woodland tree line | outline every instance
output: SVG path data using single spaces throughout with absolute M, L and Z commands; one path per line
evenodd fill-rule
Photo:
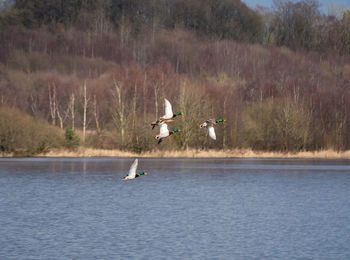
M 350 10 L 335 16 L 321 15 L 317 1 L 276 1 L 273 10 L 262 9 L 252 10 L 238 0 L 110 0 L 100 1 L 78 0 L 72 1 L 56 0 L 40 1 L 8 1 L 1 7 L 0 22 L 0 151 L 34 153 L 46 151 L 53 147 L 73 148 L 82 145 L 95 148 L 131 150 L 138 152 L 155 149 L 213 149 L 251 148 L 261 150 L 294 151 L 328 149 L 344 150 L 350 148 L 350 16 Z M 153 137 L 160 129 L 151 130 L 150 123 L 164 113 L 164 96 L 172 103 L 174 112 L 180 111 L 184 114 L 168 127 L 179 128 L 183 131 L 158 146 Z M 217 140 L 212 141 L 198 124 L 211 117 L 228 119 L 224 125 L 216 128 Z

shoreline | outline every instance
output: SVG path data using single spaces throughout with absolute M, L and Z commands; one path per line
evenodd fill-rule
M 140 154 L 127 151 L 84 148 L 79 148 L 78 150 L 74 151 L 59 149 L 54 149 L 46 153 L 39 154 L 32 156 L 24 156 L 22 157 L 45 158 L 92 158 L 107 157 L 130 158 L 138 157 L 139 158 L 255 158 L 298 159 L 350 159 L 350 150 L 341 152 L 339 152 L 332 150 L 308 151 L 304 151 L 292 153 L 257 151 L 255 151 L 248 149 L 218 150 L 199 150 L 191 149 L 179 151 L 153 151 L 145 152 Z M 0 158 L 17 158 L 12 154 L 0 154 Z

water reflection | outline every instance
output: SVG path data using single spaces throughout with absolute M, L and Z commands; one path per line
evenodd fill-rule
M 88 159 L 83 158 L 85 159 L 82 159 L 83 163 L 83 173 L 85 177 L 86 174 L 87 160 Z

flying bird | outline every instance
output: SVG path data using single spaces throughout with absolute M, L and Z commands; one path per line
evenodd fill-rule
M 200 124 L 200 128 L 206 128 L 208 131 L 209 135 L 212 139 L 216 140 L 216 136 L 214 128 L 214 124 L 215 126 L 216 124 L 226 122 L 226 120 L 222 119 L 214 120 L 216 119 L 209 119 L 204 122 L 205 123 Z
M 153 130 L 156 127 L 154 126 L 159 126 L 165 123 L 169 123 L 175 121 L 171 119 L 176 118 L 174 117 L 178 116 L 183 114 L 181 112 L 177 112 L 175 115 L 173 112 L 171 103 L 165 98 L 165 115 L 162 116 L 155 121 L 154 120 L 151 124 Z
M 182 131 L 179 129 L 174 129 L 174 130 L 169 132 L 168 127 L 166 123 L 162 123 L 160 127 L 160 131 L 159 135 L 157 135 L 156 134 L 155 139 L 158 140 L 158 144 L 160 144 L 163 140 L 165 138 L 173 134 Z
M 147 173 L 143 171 L 138 173 L 136 173 L 137 168 L 138 164 L 138 159 L 135 159 L 133 163 L 130 168 L 128 175 L 123 178 L 122 180 L 125 181 L 131 180 L 136 178 L 142 175 L 147 175 Z

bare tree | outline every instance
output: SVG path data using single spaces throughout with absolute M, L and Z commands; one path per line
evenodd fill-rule
M 69 112 L 70 109 L 69 104 L 67 108 L 63 113 L 63 115 L 61 115 L 60 109 L 58 104 L 57 102 L 57 107 L 56 112 L 57 110 L 57 116 L 59 120 L 60 124 L 60 128 L 63 129 L 63 125 L 65 120 L 67 119 Z
M 108 15 L 106 14 L 105 7 L 102 6 L 96 10 L 94 14 L 93 29 L 94 32 L 102 34 L 103 33 L 107 33 L 111 31 L 112 27 L 112 25 L 108 18 Z
M 83 101 L 84 99 L 83 106 L 83 143 L 85 143 L 86 134 L 87 122 L 87 111 L 89 99 L 87 96 L 87 92 L 86 81 L 84 81 L 83 90 Z
M 136 129 L 135 128 L 135 123 L 137 115 L 136 110 L 137 106 L 136 108 L 137 102 L 137 86 L 135 82 L 134 89 L 133 104 L 133 119 L 132 130 Z
M 49 104 L 51 117 L 52 121 L 52 125 L 56 125 L 56 108 L 57 110 L 56 101 L 56 86 L 53 82 L 52 87 L 50 83 L 48 86 L 49 102 Z
M 147 73 L 145 73 L 144 76 L 143 86 L 142 90 L 143 98 L 143 120 L 146 120 L 146 99 L 147 101 L 146 92 L 146 87 L 147 77 Z
M 72 127 L 73 132 L 75 128 L 75 95 L 72 91 L 70 98 L 70 109 L 71 115 Z
M 94 114 L 95 122 L 98 135 L 101 131 L 100 125 L 99 122 L 99 113 L 97 104 L 96 95 L 94 95 L 93 98 L 94 98 L 93 102 Z
M 122 145 L 124 145 L 125 139 L 126 116 L 125 115 L 125 105 L 123 100 L 122 99 L 122 87 L 115 79 L 114 81 L 114 90 L 112 94 L 114 98 L 114 109 L 112 115 L 114 122 L 120 129 L 121 137 L 121 141 Z
M 182 131 L 180 135 L 182 143 L 181 144 L 184 149 L 186 149 L 191 146 L 199 146 L 204 139 L 206 133 L 203 133 L 199 127 L 200 122 L 201 119 L 206 120 L 206 119 L 202 113 L 206 106 L 204 100 L 202 93 L 194 86 L 190 85 L 185 80 L 181 82 L 179 100 L 179 104 L 180 110 L 182 114 L 180 124 Z M 176 120 L 179 121 L 179 119 Z
M 159 86 L 160 85 L 156 84 L 154 86 L 154 92 L 155 104 L 156 118 L 160 117 L 159 116 L 159 107 L 158 102 L 159 90 Z
M 317 18 L 321 16 L 318 9 L 320 4 L 314 0 L 305 0 L 295 3 L 288 1 L 278 0 L 274 0 L 275 10 L 275 16 L 273 21 L 273 25 L 276 38 L 277 45 L 284 45 L 294 49 L 303 48 L 309 49 L 313 47 L 314 42 L 316 33 Z
M 224 124 L 223 129 L 223 134 L 222 145 L 223 149 L 226 149 L 227 145 L 226 147 L 227 139 L 227 132 L 226 128 L 227 128 L 226 124 Z M 226 109 L 227 105 L 227 100 L 228 96 L 227 94 L 224 98 L 223 105 L 223 115 L 221 116 L 226 117 L 226 113 L 227 113 Z

